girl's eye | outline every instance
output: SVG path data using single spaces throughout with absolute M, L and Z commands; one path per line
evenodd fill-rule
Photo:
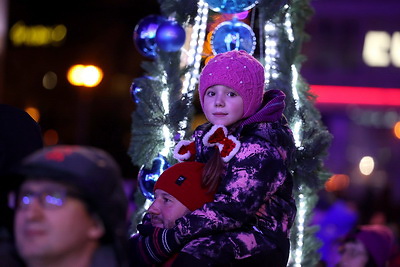
M 231 97 L 237 96 L 238 95 L 234 92 L 229 92 L 227 95 Z
M 207 94 L 207 96 L 214 96 L 215 94 L 216 93 L 212 91 L 208 91 Z

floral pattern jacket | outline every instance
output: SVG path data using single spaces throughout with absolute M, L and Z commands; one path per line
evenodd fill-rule
M 201 208 L 177 220 L 175 228 L 186 244 L 182 251 L 191 254 L 197 258 L 207 257 L 212 258 L 242 259 L 258 253 L 275 249 L 283 239 L 287 239 L 296 214 L 296 207 L 292 192 L 293 183 L 290 168 L 293 153 L 295 149 L 293 135 L 282 112 L 284 105 L 284 94 L 278 90 L 271 90 L 265 93 L 264 106 L 260 111 L 251 117 L 228 128 L 228 134 L 234 136 L 240 143 L 240 148 L 236 153 L 225 165 L 225 174 L 220 183 L 214 202 L 207 203 Z M 195 161 L 206 162 L 214 149 L 203 145 L 203 138 L 213 125 L 206 123 L 198 127 L 193 134 L 196 152 Z

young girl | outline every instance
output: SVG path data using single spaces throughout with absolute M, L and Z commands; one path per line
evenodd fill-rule
M 291 157 L 295 148 L 292 134 L 283 115 L 285 94 L 277 89 L 264 92 L 264 68 L 256 59 L 243 51 L 232 51 L 216 55 L 204 68 L 200 76 L 199 87 L 199 97 L 203 111 L 209 122 L 199 126 L 193 134 L 193 141 L 184 140 L 177 145 L 174 152 L 176 158 L 181 161 L 194 160 L 207 164 L 203 181 L 205 185 L 218 188 L 215 200 L 177 220 L 175 226 L 171 229 L 161 231 L 142 225 L 137 226 L 140 233 L 148 236 L 148 250 L 146 254 L 151 256 L 155 262 L 162 261 L 177 250 L 181 250 L 173 266 L 184 266 L 188 264 L 202 266 L 223 266 L 249 264 L 267 266 L 286 266 L 289 253 L 289 234 L 296 212 L 295 202 L 292 193 L 292 175 L 290 171 Z

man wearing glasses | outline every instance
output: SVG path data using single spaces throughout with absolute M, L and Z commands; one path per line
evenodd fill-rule
M 56 146 L 40 150 L 26 158 L 17 171 L 17 175 L 23 176 L 24 180 L 11 204 L 16 208 L 14 225 L 17 250 L 28 267 L 73 266 L 73 267 L 128 266 L 124 251 L 127 228 L 127 200 L 124 192 L 119 168 L 110 155 L 99 149 L 91 147 L 75 146 Z

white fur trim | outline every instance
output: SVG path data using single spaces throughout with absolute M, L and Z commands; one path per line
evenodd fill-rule
M 237 139 L 237 138 L 232 135 L 227 136 L 228 131 L 226 127 L 222 125 L 214 125 L 204 136 L 203 140 L 203 144 L 208 147 L 215 146 L 217 145 L 220 152 L 221 152 L 223 148 L 223 144 L 217 143 L 219 144 L 210 144 L 209 141 L 210 136 L 211 136 L 215 133 L 217 129 L 222 128 L 223 131 L 225 136 L 236 144 L 235 148 L 226 156 L 222 158 L 224 162 L 227 162 L 233 158 L 235 154 L 239 151 L 241 144 Z
M 186 140 L 182 140 L 178 142 L 178 143 L 175 147 L 173 153 L 174 158 L 178 160 L 180 162 L 186 161 L 190 159 L 192 155 L 189 150 L 184 154 L 180 154 L 178 153 L 181 148 L 185 146 L 189 146 L 193 141 Z
M 239 151 L 241 144 L 237 139 L 237 138 L 232 135 L 229 135 L 228 138 L 229 139 L 233 141 L 236 145 L 234 149 L 225 157 L 222 157 L 223 161 L 226 162 L 230 161 L 236 154 Z M 220 152 L 221 150 L 223 148 L 220 148 Z

